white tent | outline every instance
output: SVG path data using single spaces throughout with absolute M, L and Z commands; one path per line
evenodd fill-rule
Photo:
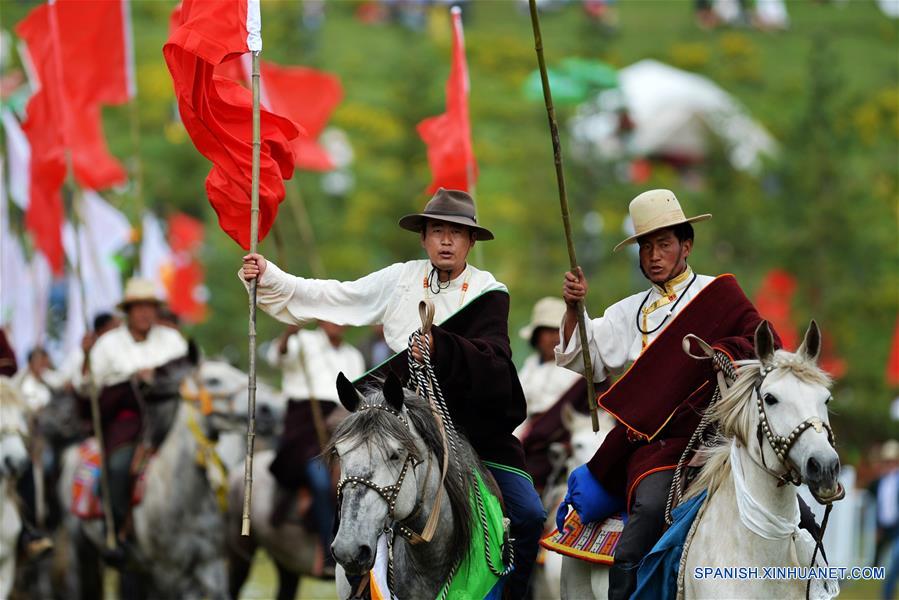
M 577 114 L 569 123 L 578 153 L 585 159 L 598 155 L 608 159 L 660 155 L 699 159 L 705 156 L 710 146 L 710 134 L 718 138 L 726 147 L 731 164 L 738 170 L 751 170 L 758 168 L 761 156 L 775 154 L 777 144 L 767 131 L 749 116 L 745 108 L 733 97 L 708 78 L 672 67 L 647 58 L 619 71 L 619 89 L 600 93 L 596 99 L 580 107 Z M 618 111 L 623 108 L 635 128 L 624 138 L 617 129 Z M 611 138 L 619 138 L 618 144 Z

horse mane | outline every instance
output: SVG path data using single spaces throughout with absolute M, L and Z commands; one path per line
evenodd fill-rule
M 712 445 L 699 450 L 706 460 L 699 473 L 684 494 L 682 501 L 697 495 L 704 489 L 711 496 L 730 474 L 729 452 L 731 443 L 734 439 L 746 447 L 754 433 L 751 428 L 757 407 L 751 395 L 757 382 L 761 378 L 763 366 L 759 360 L 736 361 L 738 372 L 737 380 L 722 396 L 716 404 L 707 409 L 710 423 L 718 424 L 718 433 Z M 816 365 L 815 361 L 799 353 L 777 350 L 769 366 L 786 369 L 788 373 L 805 383 L 827 386 L 831 386 L 831 378 Z
M 471 499 L 473 481 L 468 469 L 475 468 L 493 492 L 498 494 L 491 476 L 485 472 L 475 452 L 460 433 L 457 437 L 458 442 L 456 446 L 459 456 L 450 458 L 444 484 L 454 519 L 454 525 L 448 547 L 451 559 L 448 564 L 454 564 L 468 552 L 473 530 L 473 517 Z M 388 438 L 399 441 L 406 451 L 414 454 L 418 452 L 414 435 L 402 422 L 386 410 L 357 410 L 344 419 L 338 427 L 323 454 L 331 461 L 336 459 L 336 445 L 342 441 L 355 440 L 354 448 L 362 444 L 373 445 L 386 454 Z M 443 459 L 443 443 L 441 434 L 430 405 L 411 390 L 404 388 L 404 398 L 405 414 L 429 451 L 435 455 L 438 472 Z M 370 406 L 384 406 L 386 402 L 379 384 L 375 383 L 364 390 L 364 403 Z

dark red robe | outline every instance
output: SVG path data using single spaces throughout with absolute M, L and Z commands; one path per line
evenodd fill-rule
M 762 318 L 740 287 L 733 275 L 722 275 L 714 280 L 692 299 L 611 388 L 599 397 L 598 403 L 617 418 L 621 424 L 612 430 L 587 466 L 609 492 L 626 497 L 630 508 L 633 487 L 644 477 L 652 472 L 675 468 L 679 459 L 711 398 L 717 381 L 710 362 L 692 359 L 682 350 L 682 339 L 689 333 L 696 335 L 736 360 L 755 358 L 754 333 Z M 780 347 L 780 341 L 775 332 L 775 344 Z

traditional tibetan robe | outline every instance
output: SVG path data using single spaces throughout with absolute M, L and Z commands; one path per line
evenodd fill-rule
M 641 479 L 652 472 L 674 468 L 713 394 L 716 380 L 709 361 L 698 361 L 687 356 L 682 349 L 682 339 L 689 333 L 695 334 L 736 360 L 752 358 L 754 354 L 754 331 L 762 319 L 731 274 L 713 278 L 693 275 L 689 270 L 663 290 L 671 292 L 663 301 L 661 289 L 655 286 L 647 293 L 632 296 L 610 307 L 602 318 L 587 322 L 588 340 L 597 370 L 597 380 L 604 380 L 608 374 L 625 372 L 598 400 L 599 405 L 618 419 L 619 425 L 613 429 L 587 466 L 609 492 L 626 497 L 630 508 L 632 490 Z M 564 351 L 557 347 L 557 362 L 576 369 L 579 347 L 576 330 Z M 654 315 L 663 307 L 673 308 L 671 316 Z M 660 301 L 660 305 L 648 312 L 644 309 Z
M 406 349 L 409 335 L 420 327 L 418 303 L 428 297 L 435 305 L 433 363 L 454 423 L 467 437 L 483 460 L 523 470 L 525 466 L 521 445 L 512 433 L 525 417 L 526 405 L 513 363 L 508 335 L 509 296 L 506 287 L 489 273 L 468 265 L 460 275 L 437 293 L 431 291 L 427 281 L 431 266 L 429 260 L 416 260 L 392 265 L 355 281 L 347 282 L 308 279 L 287 275 L 270 262 L 258 284 L 257 301 L 261 308 L 276 318 L 288 323 L 302 323 L 316 318 L 355 327 L 383 323 L 386 342 L 397 354 L 368 374 L 363 380 L 395 370 L 405 382 L 408 378 Z
M 157 325 L 152 327 L 144 341 L 135 341 L 127 327 L 123 325 L 104 334 L 97 340 L 90 353 L 90 370 L 94 384 L 98 386 L 101 417 L 105 444 L 109 452 L 124 444 L 134 442 L 140 434 L 142 423 L 139 403 L 130 379 L 138 371 L 158 368 L 184 356 L 188 353 L 188 344 L 179 332 L 171 328 Z

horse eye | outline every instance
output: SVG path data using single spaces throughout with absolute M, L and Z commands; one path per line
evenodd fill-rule
M 771 394 L 765 394 L 764 399 L 766 405 L 771 406 L 772 406 L 778 403 L 778 399 Z
M 390 461 L 398 461 L 400 457 L 399 452 L 394 450 L 395 451 L 392 451 L 388 458 L 389 458 Z
M 833 397 L 832 396 L 828 396 L 828 397 L 825 401 L 825 405 L 828 405 L 833 399 Z

